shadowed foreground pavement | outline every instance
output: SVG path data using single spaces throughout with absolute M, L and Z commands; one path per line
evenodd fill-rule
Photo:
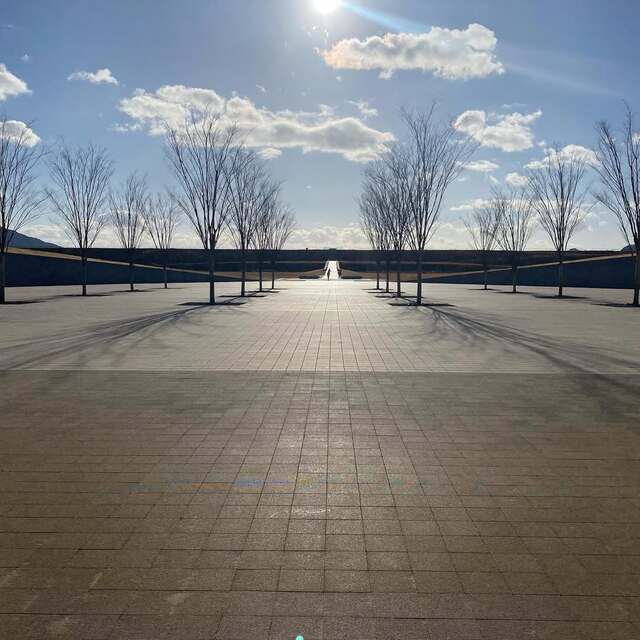
M 288 290 L 215 310 L 181 304 L 202 298 L 204 286 L 80 300 L 56 298 L 0 310 L 0 612 L 0 637 L 94 639 L 306 639 L 607 640 L 640 638 L 640 378 L 637 312 L 608 304 L 625 292 L 590 292 L 587 298 L 562 301 L 544 298 L 541 290 L 515 296 L 457 286 L 426 287 L 438 306 L 420 309 L 394 306 L 366 291 L 370 283 L 287 283 Z M 86 302 L 89 313 L 72 312 Z

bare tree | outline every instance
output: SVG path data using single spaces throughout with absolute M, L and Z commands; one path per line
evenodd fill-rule
M 104 149 L 89 144 L 86 148 L 72 149 L 63 145 L 49 164 L 51 180 L 54 186 L 45 191 L 59 217 L 69 238 L 79 250 L 82 266 L 82 295 L 87 296 L 87 267 L 88 251 L 94 244 L 107 221 L 104 210 L 107 196 L 109 182 L 113 172 L 113 165 Z
M 628 244 L 633 245 L 635 254 L 633 306 L 640 306 L 640 135 L 636 129 L 633 112 L 627 107 L 626 118 L 618 138 L 608 123 L 603 120 L 597 124 L 598 135 L 597 162 L 594 167 L 599 174 L 603 187 L 601 191 L 595 194 L 597 200 L 615 215 L 620 229 Z
M 542 167 L 530 171 L 528 175 L 528 184 L 532 207 L 537 214 L 540 224 L 552 243 L 558 259 L 558 296 L 562 298 L 564 281 L 563 265 L 570 240 L 583 222 L 586 211 L 584 207 L 587 191 L 581 187 L 587 166 L 585 160 L 574 154 L 563 152 L 560 146 L 556 145 L 548 155 Z
M 533 232 L 534 212 L 526 189 L 516 189 L 507 194 L 498 191 L 494 191 L 493 206 L 499 211 L 500 221 L 498 232 L 498 244 L 505 253 L 512 270 L 512 292 L 517 293 L 517 273 L 522 261 L 522 256 Z
M 428 111 L 421 113 L 404 112 L 403 117 L 409 133 L 408 152 L 403 161 L 408 163 L 408 170 L 403 170 L 400 177 L 408 194 L 409 223 L 409 239 L 411 247 L 416 254 L 417 279 L 416 302 L 419 306 L 422 302 L 422 268 L 423 252 L 436 230 L 442 207 L 444 197 L 449 186 L 459 175 L 478 145 L 473 138 L 461 135 L 450 122 L 443 124 L 436 120 L 436 108 L 434 103 Z
M 178 188 L 174 196 L 177 206 L 186 216 L 194 228 L 208 256 L 209 286 L 209 304 L 215 304 L 215 250 L 227 224 L 230 208 L 230 184 L 229 179 L 238 151 L 238 134 L 236 128 L 227 126 L 218 114 L 193 112 L 182 127 L 166 127 L 165 152 L 178 183 Z
M 146 228 L 156 249 L 162 253 L 164 289 L 168 288 L 168 277 L 167 273 L 169 252 L 171 248 L 173 237 L 179 221 L 179 210 L 173 198 L 168 194 L 158 193 L 155 198 L 149 200 L 145 213 L 145 220 Z
M 45 152 L 41 144 L 33 144 L 30 138 L 30 128 L 26 126 L 18 127 L 16 122 L 3 117 L 0 121 L 0 304 L 5 304 L 6 268 L 6 255 L 16 231 L 35 219 L 39 214 L 43 196 L 35 188 L 35 168 Z
M 360 212 L 360 226 L 372 249 L 374 251 L 376 263 L 376 289 L 380 290 L 380 267 L 381 259 L 386 259 L 386 270 L 387 274 L 386 285 L 387 293 L 389 290 L 389 248 L 388 233 L 379 206 L 379 200 L 376 195 L 365 182 L 364 188 L 359 200 Z
M 263 276 L 265 259 L 270 247 L 273 230 L 279 211 L 280 185 L 272 189 L 268 189 L 264 196 L 263 205 L 257 215 L 255 231 L 251 243 L 252 246 L 257 255 L 259 283 L 259 291 L 263 292 Z
M 134 270 L 135 256 L 146 230 L 145 218 L 147 211 L 149 197 L 145 178 L 132 172 L 118 191 L 112 191 L 109 195 L 109 201 L 111 212 L 111 220 L 121 247 L 126 251 L 129 268 L 129 279 L 130 291 L 134 291 Z
M 295 228 L 295 219 L 292 211 L 288 206 L 278 203 L 278 208 L 274 215 L 270 230 L 268 246 L 271 258 L 271 289 L 275 289 L 276 269 L 276 264 L 278 256 L 291 236 Z
M 464 220 L 464 224 L 471 238 L 471 243 L 480 258 L 484 273 L 484 290 L 488 290 L 487 281 L 488 277 L 489 259 L 492 251 L 496 248 L 503 210 L 495 197 L 483 206 L 475 208 L 468 218 Z
M 368 166 L 364 173 L 365 187 L 365 192 L 372 205 L 376 207 L 381 223 L 384 227 L 389 248 L 394 254 L 396 261 L 396 296 L 401 297 L 401 285 L 402 253 L 409 240 L 409 193 L 406 188 L 408 179 L 406 174 L 409 170 L 406 152 L 397 144 L 382 158 Z M 387 292 L 389 278 L 387 273 Z
M 240 251 L 241 267 L 241 297 L 246 296 L 246 259 L 247 251 L 253 242 L 261 214 L 272 196 L 280 187 L 267 177 L 264 167 L 257 154 L 253 150 L 243 149 L 240 154 L 230 177 L 230 202 L 229 230 L 236 248 Z

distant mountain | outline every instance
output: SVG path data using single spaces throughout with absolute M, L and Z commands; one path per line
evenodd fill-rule
M 635 251 L 635 247 L 632 245 L 627 245 L 621 249 L 621 252 L 633 252 Z
M 46 242 L 39 239 L 22 234 L 18 232 L 14 232 L 10 245 L 10 246 L 18 248 L 32 248 L 37 249 L 58 248 L 58 245 Z

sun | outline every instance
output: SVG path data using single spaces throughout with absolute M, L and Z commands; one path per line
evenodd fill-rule
M 325 14 L 331 13 L 340 7 L 342 3 L 342 0 L 313 0 L 314 8 L 319 12 Z

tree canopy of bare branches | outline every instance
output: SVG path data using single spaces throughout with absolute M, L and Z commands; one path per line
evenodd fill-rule
M 596 152 L 597 162 L 594 167 L 600 176 L 602 189 L 595 194 L 596 199 L 615 216 L 620 229 L 628 244 L 634 247 L 635 256 L 633 306 L 640 306 L 640 134 L 636 128 L 633 112 L 627 107 L 626 118 L 618 136 L 605 120 L 597 123 L 598 143 Z
M 121 247 L 126 250 L 129 264 L 130 291 L 134 291 L 134 271 L 135 253 L 139 247 L 146 230 L 146 218 L 149 196 L 145 177 L 140 176 L 135 173 L 131 173 L 119 190 L 111 191 L 109 195 L 109 203 L 111 211 L 111 221 Z
M 380 208 L 380 200 L 377 196 L 374 189 L 365 181 L 364 188 L 359 200 L 360 215 L 359 216 L 361 230 L 367 239 L 375 255 L 376 265 L 376 289 L 380 289 L 380 263 L 381 259 L 385 259 L 386 265 L 386 291 L 389 292 L 389 234 L 383 218 L 383 214 Z
M 208 113 L 193 113 L 181 128 L 167 126 L 166 131 L 165 153 L 177 182 L 177 189 L 173 195 L 177 205 L 192 225 L 208 255 L 209 285 L 209 304 L 215 304 L 215 250 L 227 224 L 230 211 L 230 182 L 238 154 L 238 133 L 236 127 L 230 127 L 223 123 L 219 115 Z
M 5 303 L 6 265 L 6 254 L 15 232 L 36 218 L 39 214 L 43 196 L 35 187 L 36 168 L 45 151 L 41 144 L 33 145 L 27 143 L 28 126 L 15 131 L 10 121 L 4 116 L 0 121 L 0 304 Z
M 489 264 L 489 259 L 492 251 L 496 248 L 498 241 L 498 233 L 500 228 L 503 209 L 498 198 L 493 198 L 482 206 L 474 208 L 470 215 L 464 220 L 464 224 L 470 236 L 472 246 L 479 256 L 481 261 L 484 273 L 484 290 L 487 290 L 487 275 Z
M 278 256 L 290 238 L 295 229 L 295 218 L 293 213 L 289 206 L 277 201 L 277 207 L 274 212 L 270 227 L 268 246 L 271 259 L 271 289 L 275 289 L 276 271 L 276 264 Z
M 86 147 L 73 149 L 63 145 L 49 162 L 50 176 L 53 187 L 48 189 L 46 193 L 61 221 L 67 235 L 79 250 L 82 264 L 82 296 L 87 294 L 87 252 L 92 247 L 108 220 L 104 210 L 107 197 L 108 187 L 113 171 L 113 165 L 104 149 L 90 144 Z
M 558 259 L 558 296 L 563 297 L 563 264 L 570 240 L 583 222 L 586 213 L 585 202 L 587 191 L 582 185 L 587 166 L 585 160 L 577 155 L 562 152 L 561 147 L 557 144 L 548 155 L 542 167 L 530 170 L 528 177 L 528 185 L 532 208 L 537 214 L 540 225 L 552 243 Z
M 267 253 L 270 250 L 273 233 L 281 205 L 280 200 L 280 185 L 274 183 L 273 187 L 267 182 L 262 185 L 263 191 L 263 200 L 262 205 L 257 213 L 256 225 L 251 244 L 257 255 L 258 265 L 259 291 L 263 292 L 263 278 L 264 264 Z
M 442 208 L 443 200 L 449 186 L 459 175 L 477 147 L 477 143 L 470 137 L 461 135 L 453 126 L 451 122 L 445 123 L 439 122 L 436 116 L 436 104 L 427 111 L 422 113 L 403 112 L 403 118 L 408 131 L 408 151 L 397 159 L 409 166 L 401 167 L 397 178 L 404 184 L 403 188 L 407 193 L 407 200 L 410 223 L 408 228 L 410 245 L 416 254 L 417 264 L 417 283 L 416 302 L 419 306 L 422 302 L 422 266 L 423 252 L 436 230 Z
M 517 290 L 517 272 L 522 260 L 522 255 L 525 251 L 534 229 L 534 212 L 529 195 L 526 189 L 515 189 L 506 194 L 498 190 L 494 191 L 492 205 L 499 212 L 500 220 L 497 237 L 498 244 L 505 253 L 512 270 L 512 290 L 515 294 Z
M 180 212 L 173 198 L 169 194 L 158 193 L 155 198 L 150 198 L 145 211 L 145 225 L 153 244 L 162 254 L 164 282 L 164 288 L 168 288 L 168 279 L 167 275 L 168 261 L 168 255 L 172 245 L 173 239 L 179 220 Z
M 231 202 L 229 218 L 229 231 L 235 245 L 240 252 L 241 260 L 241 297 L 246 296 L 246 253 L 254 241 L 262 214 L 269 205 L 271 198 L 276 197 L 279 190 L 280 185 L 267 176 L 264 165 L 255 151 L 244 149 L 238 155 L 236 165 L 230 177 L 230 198 Z

